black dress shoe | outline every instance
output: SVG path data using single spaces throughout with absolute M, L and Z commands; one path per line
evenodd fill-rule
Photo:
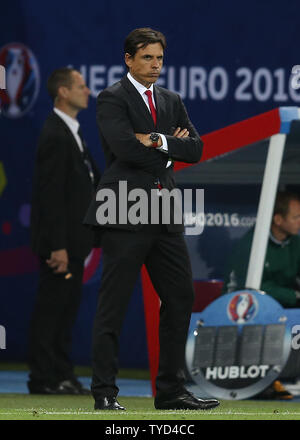
M 61 382 L 60 382 L 58 386 L 58 390 L 59 394 L 81 395 L 89 395 L 91 394 L 90 390 L 87 389 L 83 387 L 81 383 L 77 381 L 65 380 Z
M 47 385 L 30 381 L 27 383 L 30 394 L 42 394 L 63 395 L 91 395 L 91 391 L 83 387 L 79 381 L 69 380 L 65 380 L 56 385 Z
M 115 397 L 106 397 L 99 399 L 95 402 L 94 409 L 97 410 L 126 410 L 126 408 L 120 405 L 116 399 Z
M 60 385 L 62 385 L 68 389 L 72 390 L 70 391 L 74 390 L 74 394 L 87 395 L 91 395 L 91 390 L 87 388 L 86 388 L 76 379 L 70 379 L 72 380 L 67 380 L 60 383 Z M 71 394 L 73 394 L 72 391 Z
M 220 404 L 219 400 L 213 399 L 209 399 L 205 400 L 197 398 L 194 395 L 187 391 L 182 392 L 184 393 L 171 398 L 155 398 L 154 404 L 156 409 L 171 410 L 208 410 L 214 408 Z
M 91 390 L 84 387 L 83 386 L 81 383 L 79 387 L 78 385 L 78 390 L 80 395 L 91 395 Z
M 47 385 L 35 384 L 28 382 L 27 385 L 28 385 L 29 393 L 32 394 L 44 394 L 51 395 L 60 394 L 58 391 L 57 387 L 49 386 Z

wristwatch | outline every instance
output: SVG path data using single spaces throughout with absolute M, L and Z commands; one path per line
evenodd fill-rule
M 160 138 L 159 134 L 155 133 L 150 133 L 150 139 L 152 142 L 152 147 L 157 148 L 158 146 L 158 142 Z

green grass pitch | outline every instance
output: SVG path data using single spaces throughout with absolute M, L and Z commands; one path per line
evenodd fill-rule
M 153 409 L 153 398 L 119 397 L 119 402 L 126 407 L 128 411 L 93 411 L 93 397 L 85 396 L 45 396 L 21 394 L 1 394 L 0 399 L 0 420 L 115 420 L 177 420 L 183 422 L 187 420 L 300 420 L 300 402 L 264 401 L 247 400 L 243 401 L 221 401 L 220 406 L 215 409 L 207 411 L 162 411 Z

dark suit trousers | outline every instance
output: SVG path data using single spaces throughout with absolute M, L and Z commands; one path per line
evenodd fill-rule
M 182 233 L 168 233 L 164 225 L 145 225 L 142 230 L 135 232 L 123 230 L 106 229 L 103 233 L 102 240 L 103 270 L 93 334 L 93 365 L 92 392 L 95 399 L 106 396 L 116 396 L 119 391 L 115 381 L 118 370 L 119 337 L 123 321 L 131 295 L 143 264 L 145 263 L 155 289 L 161 299 L 159 337 L 160 341 L 160 349 L 159 370 L 156 382 L 157 395 L 171 395 L 181 391 L 184 383 L 183 373 L 186 341 L 194 298 L 194 294 L 190 262 L 184 238 Z
M 40 264 L 39 283 L 37 296 L 30 327 L 29 342 L 29 356 L 30 378 L 31 382 L 37 385 L 51 385 L 55 386 L 60 381 L 74 378 L 73 367 L 70 359 L 70 355 L 72 336 L 72 329 L 75 322 L 81 299 L 84 263 L 83 259 L 70 259 L 69 264 L 69 269 L 72 274 L 72 278 L 66 280 L 63 274 L 54 274 L 53 269 L 49 268 L 44 259 L 40 258 Z

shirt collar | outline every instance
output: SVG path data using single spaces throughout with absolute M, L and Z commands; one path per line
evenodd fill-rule
M 269 236 L 271 241 L 274 243 L 283 247 L 287 245 L 288 243 L 289 245 L 290 240 L 290 236 L 288 236 L 285 240 L 281 241 L 275 238 L 271 231 L 270 230 L 270 234 Z
M 127 77 L 129 80 L 134 86 L 141 95 L 142 95 L 146 92 L 144 91 L 150 90 L 152 93 L 153 96 L 153 84 L 151 84 L 150 88 L 147 89 L 146 87 L 133 78 L 133 77 L 128 71 L 127 76 Z
M 78 134 L 79 125 L 80 125 L 78 121 L 75 119 L 71 117 L 64 112 L 54 107 L 54 111 L 66 124 L 69 128 L 73 134 Z

